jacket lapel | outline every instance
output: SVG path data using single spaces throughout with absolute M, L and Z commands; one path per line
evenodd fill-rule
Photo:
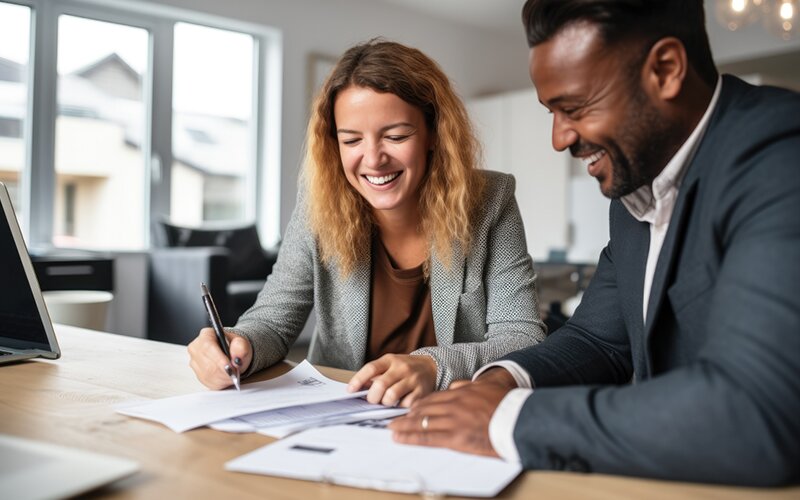
M 451 345 L 454 340 L 454 330 L 458 306 L 463 287 L 465 260 L 460 247 L 456 245 L 453 249 L 453 256 L 450 269 L 447 269 L 434 254 L 431 259 L 430 281 L 432 313 L 434 322 L 435 333 L 438 345 Z
M 672 215 L 667 233 L 659 255 L 650 292 L 645 325 L 645 347 L 649 340 L 658 317 L 666 290 L 672 276 L 677 254 L 683 242 L 687 223 L 692 210 L 697 190 L 698 176 L 688 174 L 680 190 Z M 696 171 L 700 168 L 690 168 L 689 172 Z

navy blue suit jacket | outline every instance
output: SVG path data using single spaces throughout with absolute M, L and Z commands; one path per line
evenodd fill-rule
M 646 320 L 642 317 L 643 283 L 649 243 L 649 224 L 636 221 L 618 200 L 610 204 L 610 241 L 600 256 L 597 271 L 572 319 L 540 344 L 507 356 L 527 369 L 536 388 L 524 405 L 513 434 L 525 468 L 562 468 L 690 481 L 758 485 L 786 484 L 800 480 L 800 95 L 785 90 L 753 86 L 725 75 L 718 105 L 683 181 L 655 272 Z

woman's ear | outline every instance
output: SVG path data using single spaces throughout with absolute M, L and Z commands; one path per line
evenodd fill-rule
M 666 101 L 672 100 L 679 95 L 688 71 L 688 59 L 684 45 L 680 40 L 674 37 L 666 37 L 659 40 L 653 45 L 648 54 L 643 67 L 643 82 L 650 95 L 655 98 Z
M 438 143 L 435 135 L 433 135 L 428 137 L 427 144 L 427 152 L 426 157 L 428 164 L 431 161 L 435 150 L 438 145 Z

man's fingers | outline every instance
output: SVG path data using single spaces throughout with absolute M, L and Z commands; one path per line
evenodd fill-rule
M 422 411 L 413 410 L 401 417 L 395 418 L 389 423 L 388 428 L 394 431 L 407 432 L 411 432 L 421 430 L 424 417 L 428 417 L 428 429 L 434 420 L 438 421 L 438 429 L 442 429 L 445 424 L 454 422 L 452 417 L 459 408 L 449 405 L 433 405 Z
M 464 434 L 464 430 L 455 429 L 451 430 L 433 430 L 429 427 L 428 431 L 393 432 L 392 437 L 394 441 L 402 444 L 449 448 L 457 451 L 487 456 L 498 457 L 498 455 L 492 447 L 489 441 L 485 439 L 476 439 L 468 434 Z
M 457 380 L 453 382 L 448 386 L 448 390 L 452 390 L 467 386 L 472 382 L 468 380 Z
M 447 431 L 432 431 L 427 431 L 405 432 L 403 433 L 393 432 L 392 436 L 394 441 L 404 444 L 429 446 L 436 447 L 446 447 L 450 448 L 453 443 L 453 436 L 451 432 Z
M 417 399 L 412 405 L 412 411 L 415 411 L 419 408 L 426 408 L 433 405 L 446 404 L 457 402 L 465 394 L 461 391 L 448 390 L 444 391 L 434 392 L 429 394 L 423 398 Z

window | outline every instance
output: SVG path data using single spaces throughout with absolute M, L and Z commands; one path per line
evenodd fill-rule
M 279 178 L 279 118 L 265 113 L 279 113 L 279 106 L 268 106 L 265 100 L 280 100 L 280 37 L 269 28 L 156 5 L 129 2 L 112 6 L 91 0 L 0 0 L 0 181 L 8 184 L 15 203 L 25 206 L 30 222 L 22 225 L 30 244 L 131 251 L 148 246 L 152 222 L 165 217 L 182 224 L 198 225 L 208 221 L 257 222 L 264 242 L 277 242 L 278 213 L 258 205 L 257 196 L 261 191 L 272 204 Z
M 24 213 L 21 208 L 20 185 L 27 161 L 24 125 L 28 117 L 28 85 L 31 11 L 30 7 L 0 2 L 0 179 L 7 187 L 18 216 L 22 219 Z M 21 226 L 26 225 L 20 220 Z
M 184 23 L 177 23 L 174 30 L 173 125 L 171 204 L 171 217 L 174 222 L 185 225 L 198 225 L 207 221 L 233 220 L 238 222 L 246 218 L 246 188 L 251 172 L 248 166 L 253 163 L 254 148 L 250 145 L 253 134 L 253 69 L 254 39 L 249 35 Z
M 142 83 L 149 78 L 147 70 L 149 32 L 145 29 L 62 14 L 58 21 L 58 82 L 55 148 L 55 191 L 53 242 L 56 246 L 113 249 L 140 248 L 145 247 L 147 167 L 142 148 L 145 135 L 144 120 L 147 112 Z

